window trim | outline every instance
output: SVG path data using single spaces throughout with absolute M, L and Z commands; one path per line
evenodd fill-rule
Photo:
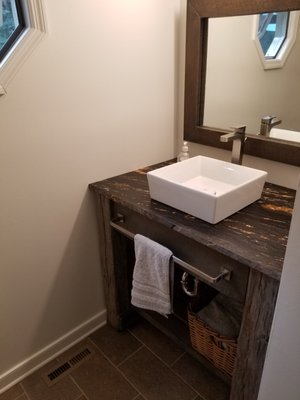
M 15 0 L 15 2 L 18 18 L 19 23 L 12 34 L 8 39 L 1 49 L 0 52 L 0 64 L 4 60 L 9 51 L 13 46 L 14 44 L 18 39 L 21 34 L 26 28 L 26 24 L 25 20 L 24 13 L 23 5 L 21 0 Z
M 19 0 L 21 1 L 24 13 L 25 25 L 26 27 L 16 41 L 4 58 L 0 63 L 0 96 L 6 93 L 5 88 L 9 83 L 28 56 L 41 40 L 46 32 L 46 23 L 44 13 L 44 9 L 43 0 Z
M 253 34 L 253 40 L 264 69 L 270 69 L 281 68 L 283 67 L 294 44 L 296 40 L 297 36 L 298 25 L 299 17 L 299 11 L 291 11 L 289 17 L 288 22 L 287 35 L 278 53 L 275 58 L 266 58 L 262 50 L 258 36 L 257 36 L 259 20 L 259 15 L 254 15 Z

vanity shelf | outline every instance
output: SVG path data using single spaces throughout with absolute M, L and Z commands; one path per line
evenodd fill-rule
M 213 285 L 220 292 L 244 303 L 243 318 L 239 337 L 235 367 L 231 382 L 230 400 L 256 400 L 258 392 L 275 305 L 286 247 L 295 195 L 295 191 L 267 183 L 264 188 L 261 199 L 215 225 L 210 224 L 161 203 L 150 199 L 146 173 L 150 170 L 175 162 L 171 160 L 166 162 L 91 184 L 90 189 L 94 192 L 97 203 L 96 207 L 99 227 L 101 267 L 103 275 L 108 322 L 117 329 L 123 329 L 130 324 L 134 316 L 130 302 L 130 293 L 134 256 L 132 239 L 121 233 L 111 221 L 119 220 L 118 224 L 131 234 L 140 233 L 170 248 L 177 257 L 197 269 L 207 268 L 204 272 L 214 276 L 218 274 L 221 265 L 226 265 L 232 273 L 230 281 L 222 280 Z M 209 365 L 207 361 L 191 349 L 187 326 L 180 318 L 165 319 L 156 314 L 139 310 L 144 317 L 179 343 L 203 363 Z

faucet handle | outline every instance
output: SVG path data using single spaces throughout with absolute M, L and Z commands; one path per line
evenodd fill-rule
M 241 125 L 243 124 L 235 126 L 233 126 L 229 128 L 233 129 L 234 132 L 239 133 L 245 133 L 246 131 L 246 125 Z
M 275 117 L 276 119 L 276 116 L 266 115 L 267 116 L 263 116 L 261 119 L 261 123 L 270 124 Z
M 227 142 L 230 140 L 238 139 L 239 140 L 243 142 L 244 142 L 246 137 L 245 133 L 246 129 L 246 125 L 239 125 L 237 126 L 231 127 L 232 130 L 233 131 L 226 134 L 220 136 L 220 141 L 223 142 Z

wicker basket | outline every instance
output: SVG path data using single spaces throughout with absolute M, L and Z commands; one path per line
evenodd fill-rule
M 188 312 L 188 320 L 192 347 L 210 361 L 214 366 L 220 370 L 226 375 L 230 377 L 232 376 L 234 365 L 237 349 L 237 340 L 222 336 L 210 328 L 200 319 L 198 315 L 194 313 L 189 309 Z

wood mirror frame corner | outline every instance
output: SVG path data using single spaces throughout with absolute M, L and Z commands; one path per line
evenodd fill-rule
M 208 18 L 244 15 L 257 14 L 264 12 L 279 11 L 290 11 L 300 9 L 300 0 L 257 0 L 253 1 L 245 0 L 187 0 L 186 56 L 185 65 L 185 90 L 184 113 L 184 139 L 188 141 L 229 150 L 233 144 L 220 142 L 220 136 L 229 130 L 203 126 L 206 70 L 208 27 Z M 245 145 L 245 154 L 272 160 L 297 166 L 300 166 L 300 143 L 284 141 L 268 138 L 261 136 L 252 136 L 247 138 Z

